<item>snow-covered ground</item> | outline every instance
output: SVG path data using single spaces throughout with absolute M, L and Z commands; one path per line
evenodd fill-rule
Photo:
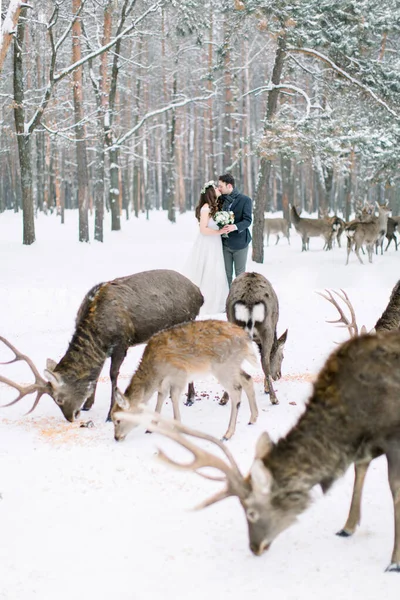
M 107 361 L 98 387 L 96 405 L 82 420 L 93 419 L 94 429 L 67 423 L 52 399 L 44 395 L 34 413 L 25 417 L 32 397 L 0 412 L 0 598 L 6 600 L 103 600 L 151 600 L 256 599 L 290 600 L 333 599 L 393 600 L 399 596 L 400 575 L 383 571 L 390 561 L 393 541 L 393 509 L 387 479 L 385 458 L 376 460 L 366 478 L 362 524 L 353 538 L 343 539 L 333 535 L 344 524 L 349 506 L 353 477 L 351 469 L 325 497 L 316 489 L 314 505 L 292 527 L 281 535 L 261 558 L 254 557 L 249 550 L 245 518 L 237 499 L 230 499 L 195 513 L 189 509 L 217 491 L 220 485 L 191 474 L 169 469 L 155 460 L 156 447 L 161 445 L 170 455 L 181 456 L 175 444 L 138 428 L 121 444 L 114 442 L 112 425 L 105 422 L 110 396 Z M 76 215 L 67 211 L 64 227 L 55 216 L 40 216 L 36 222 L 38 241 L 31 247 L 22 246 L 21 216 L 8 212 L 0 215 L 0 333 L 31 358 L 42 372 L 47 356 L 59 361 L 73 332 L 76 311 L 85 293 L 94 283 L 153 268 L 182 269 L 197 227 L 193 212 L 178 217 L 173 226 L 162 212 L 124 222 L 122 232 L 106 232 L 106 243 L 78 244 Z M 311 390 L 311 382 L 337 341 L 347 338 L 347 332 L 324 322 L 337 317 L 334 308 L 314 292 L 325 288 L 344 289 L 352 300 L 360 323 L 371 328 L 382 312 L 400 273 L 400 254 L 392 248 L 383 256 L 375 256 L 373 264 L 360 265 L 354 254 L 346 268 L 345 249 L 336 247 L 330 252 L 322 251 L 323 239 L 311 239 L 311 252 L 301 253 L 301 241 L 292 228 L 290 247 L 285 239 L 265 249 L 264 265 L 248 262 L 248 270 L 260 271 L 273 283 L 281 304 L 278 334 L 289 328 L 282 379 L 275 384 L 280 404 L 273 407 L 263 393 L 261 369 L 254 375 L 260 414 L 257 424 L 248 427 L 248 405 L 243 401 L 236 431 L 228 445 L 244 472 L 252 462 L 255 440 L 264 429 L 275 439 L 284 434 L 297 419 Z M 222 390 L 213 379 L 197 380 L 197 390 L 206 394 L 192 407 L 182 407 L 183 422 L 219 437 L 226 428 L 230 408 L 217 405 Z M 119 376 L 120 387 L 124 389 L 143 351 L 142 346 L 130 349 Z M 29 382 L 29 370 L 20 363 L 0 368 L 2 374 L 22 382 Z M 0 404 L 9 400 L 16 394 L 0 383 Z M 0 361 L 8 360 L 11 353 L 1 346 Z M 163 413 L 172 414 L 169 401 Z

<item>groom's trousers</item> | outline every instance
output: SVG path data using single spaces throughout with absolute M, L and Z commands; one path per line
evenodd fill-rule
M 239 250 L 235 250 L 230 248 L 225 244 L 223 244 L 223 254 L 224 258 L 226 275 L 228 280 L 229 287 L 231 286 L 233 277 L 233 266 L 234 268 L 236 277 L 241 273 L 245 272 L 246 268 L 247 257 L 248 251 L 248 246 L 244 248 Z

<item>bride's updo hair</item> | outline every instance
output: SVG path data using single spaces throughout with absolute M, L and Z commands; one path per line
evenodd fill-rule
M 209 182 L 211 183 L 201 190 L 200 198 L 195 210 L 195 215 L 198 221 L 200 221 L 200 211 L 204 204 L 208 204 L 210 212 L 210 217 L 213 217 L 218 210 L 218 199 L 215 191 L 214 182 Z

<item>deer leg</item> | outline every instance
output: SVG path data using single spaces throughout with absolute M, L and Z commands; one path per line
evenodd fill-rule
M 391 564 L 387 567 L 386 571 L 391 571 L 400 572 L 400 445 L 398 441 L 394 441 L 391 445 L 389 449 L 386 453 L 388 464 L 388 471 L 389 483 L 393 499 L 394 509 L 394 546 L 391 560 Z
M 348 537 L 352 535 L 360 521 L 361 513 L 361 500 L 364 482 L 367 471 L 371 461 L 358 463 L 354 464 L 355 471 L 355 475 L 352 499 L 349 514 L 345 526 L 336 534 L 342 537 Z
M 193 382 L 189 382 L 188 384 L 187 395 L 187 400 L 183 403 L 187 406 L 191 406 L 194 404 L 195 396 L 195 391 Z
M 302 236 L 302 252 L 307 250 L 306 245 L 307 241 L 307 237 L 306 236 Z
M 227 391 L 224 391 L 224 392 L 220 400 L 219 401 L 219 405 L 223 406 L 227 404 L 229 400 L 229 395 Z
M 169 387 L 166 385 L 162 385 L 160 389 L 158 390 L 156 407 L 155 410 L 156 413 L 160 414 L 164 402 L 167 396 L 169 391 Z M 151 429 L 144 432 L 148 434 L 152 433 Z M 155 421 L 151 422 L 155 424 Z
M 111 421 L 111 411 L 115 401 L 115 393 L 117 386 L 117 381 L 119 373 L 120 368 L 124 359 L 126 355 L 127 349 L 124 347 L 117 347 L 111 357 L 110 375 L 111 385 L 111 402 L 109 412 L 106 421 Z
M 355 251 L 356 255 L 359 260 L 361 264 L 364 264 L 359 253 L 360 248 L 359 247 L 357 243 L 356 243 L 355 247 Z M 362 247 L 361 248 L 362 250 Z
M 280 237 L 279 239 L 279 234 L 277 234 L 276 244 L 274 245 L 277 245 L 279 241 Z
M 249 424 L 253 424 L 256 422 L 258 415 L 258 411 L 253 383 L 252 378 L 249 374 L 244 371 L 240 372 L 241 383 L 244 390 L 248 399 L 250 408 L 250 419 Z
M 86 400 L 84 404 L 81 409 L 83 411 L 89 411 L 93 405 L 94 404 L 97 382 L 95 382 L 93 391 L 89 397 Z
M 180 383 L 173 383 L 171 387 L 170 393 L 173 407 L 173 416 L 175 420 L 181 422 L 181 417 L 180 413 L 179 404 L 180 398 L 183 392 L 185 384 L 181 385 Z
M 228 393 L 229 393 L 231 400 L 231 413 L 228 428 L 226 432 L 222 438 L 223 442 L 229 440 L 235 432 L 236 424 L 237 420 L 237 416 L 241 401 L 241 397 L 242 387 L 239 383 L 234 383 L 230 388 Z
M 279 404 L 279 402 L 272 384 L 272 380 L 270 374 L 270 369 L 269 352 L 267 359 L 267 354 L 264 350 L 263 346 L 260 344 L 258 344 L 261 356 L 261 363 L 265 378 L 264 379 L 264 392 L 270 395 L 270 400 L 272 404 Z

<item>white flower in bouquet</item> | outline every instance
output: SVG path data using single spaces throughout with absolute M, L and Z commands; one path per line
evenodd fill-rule
M 221 229 L 226 225 L 235 223 L 234 222 L 234 215 L 233 211 L 217 211 L 214 216 L 213 218 L 217 225 L 218 225 L 219 229 Z

